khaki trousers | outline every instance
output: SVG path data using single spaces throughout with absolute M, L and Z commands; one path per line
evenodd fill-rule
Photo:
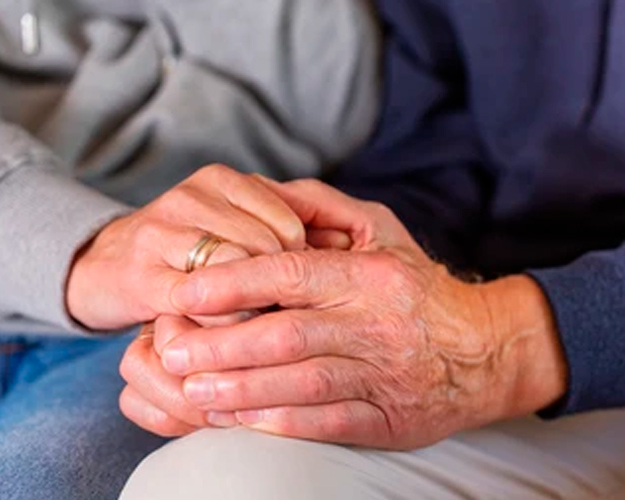
M 130 479 L 121 496 L 121 500 L 427 500 L 527 500 L 542 499 L 591 500 L 625 500 L 625 410 L 584 415 L 551 422 L 530 418 L 498 424 L 484 429 L 462 433 L 427 449 L 410 452 L 384 452 L 299 441 L 258 434 L 241 428 L 229 430 L 204 430 L 169 444 L 146 459 Z

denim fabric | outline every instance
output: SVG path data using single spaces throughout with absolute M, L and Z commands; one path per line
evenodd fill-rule
M 112 500 L 117 498 L 127 478 L 142 458 L 162 445 L 166 441 L 139 429 L 122 416 L 118 408 L 118 396 L 123 384 L 118 372 L 119 361 L 129 340 L 128 336 L 113 340 L 101 341 L 87 339 L 75 340 L 49 340 L 29 343 L 25 352 L 11 360 L 11 373 L 7 380 L 7 391 L 0 401 L 0 500 Z
M 26 352 L 33 344 L 22 337 L 11 338 L 11 337 L 0 342 L 0 398 L 6 394 L 14 380 L 14 376 L 20 365 L 22 358 Z

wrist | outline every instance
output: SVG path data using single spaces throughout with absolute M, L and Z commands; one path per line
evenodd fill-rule
M 555 403 L 566 394 L 568 373 L 567 364 L 552 310 L 547 298 L 540 287 L 532 278 L 521 274 L 500 279 L 480 286 L 490 314 L 493 329 L 498 340 L 497 355 L 502 367 L 501 376 L 501 391 L 497 396 L 501 398 L 503 418 L 511 418 L 534 413 Z
M 127 326 L 116 321 L 107 291 L 110 277 L 118 261 L 115 246 L 109 243 L 116 240 L 115 235 L 116 228 L 127 220 L 127 216 L 123 216 L 114 219 L 102 227 L 76 251 L 69 269 L 65 285 L 65 305 L 68 315 L 78 324 L 86 330 L 113 330 Z
M 86 255 L 89 249 L 93 245 L 94 237 L 80 247 L 72 259 L 65 286 L 65 306 L 68 314 L 76 323 L 85 328 L 90 328 L 87 323 L 85 311 L 86 308 L 84 302 L 89 303 L 89 296 L 84 285 L 85 281 L 84 276 L 87 272 Z

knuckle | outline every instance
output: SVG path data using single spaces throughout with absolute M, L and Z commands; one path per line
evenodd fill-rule
M 373 201 L 364 202 L 368 212 L 377 218 L 387 219 L 388 218 L 394 217 L 394 213 L 389 207 L 382 203 Z
M 356 422 L 355 415 L 346 404 L 333 408 L 328 414 L 322 430 L 323 434 L 330 440 L 341 440 L 352 433 Z
M 200 168 L 195 172 L 191 178 L 195 180 L 202 181 L 217 180 L 227 172 L 227 168 L 221 164 L 210 164 Z
M 320 367 L 307 376 L 304 389 L 304 394 L 311 400 L 315 402 L 320 402 L 329 400 L 333 396 L 335 380 L 330 371 L 322 367 Z
M 301 359 L 306 356 L 308 349 L 308 340 L 303 322 L 298 318 L 294 316 L 289 316 L 282 328 L 278 330 L 276 342 L 276 354 L 278 359 L 287 361 L 293 361 Z
M 191 178 L 172 189 L 171 189 L 155 200 L 150 206 L 153 211 L 162 214 L 166 214 L 173 210 L 185 205 L 191 197 L 192 190 L 191 185 Z
M 163 231 L 163 225 L 159 222 L 150 218 L 144 218 L 137 226 L 134 231 L 134 236 L 137 249 L 142 251 L 146 248 L 149 248 L 153 246 L 155 241 L 162 239 Z
M 327 190 L 327 185 L 321 181 L 317 179 L 298 179 L 290 182 L 289 184 L 294 186 L 318 191 L 318 190 L 326 188 Z
M 119 368 L 119 373 L 123 380 L 127 382 L 127 383 L 131 383 L 137 371 L 137 368 L 140 363 L 138 353 L 135 352 L 131 345 L 125 353 L 120 363 Z
M 171 416 L 159 409 L 155 408 L 150 408 L 146 403 L 138 403 L 133 395 L 133 390 L 126 386 L 122 391 L 119 397 L 118 403 L 120 411 L 125 417 L 139 426 L 161 436 L 168 437 L 174 437 L 184 433 L 183 426 Z
M 118 399 L 118 405 L 123 415 L 128 419 L 132 420 L 132 416 L 130 411 L 129 394 L 129 389 L 127 385 L 121 392 Z
M 201 361 L 203 366 L 202 368 L 206 370 L 219 370 L 226 366 L 224 353 L 222 348 L 217 342 L 204 342 L 203 357 Z M 191 366 L 195 365 L 193 357 L 194 350 L 192 347 L 189 351 L 191 356 Z
M 369 265 L 372 275 L 376 279 L 383 279 L 386 286 L 391 286 L 396 291 L 404 293 L 408 293 L 412 286 L 412 281 L 409 269 L 399 256 L 391 252 L 385 251 L 371 255 Z
M 208 185 L 222 189 L 241 178 L 242 174 L 223 164 L 216 163 L 205 166 L 199 169 L 192 177 L 193 181 L 202 184 Z
M 147 427 L 162 436 L 175 436 L 180 434 L 179 423 L 166 413 L 159 410 L 147 411 L 145 417 Z
M 131 364 L 128 359 L 128 353 L 126 353 L 123 357 L 120 363 L 119 368 L 119 373 L 122 378 L 125 382 L 129 383 L 130 377 L 130 370 L 131 372 L 130 364 Z
M 308 260 L 303 254 L 297 253 L 284 253 L 274 257 L 274 265 L 278 271 L 275 275 L 280 276 L 282 279 L 280 283 L 287 295 L 292 293 L 305 292 L 310 286 L 312 279 L 312 272 L 310 264 Z
M 386 388 L 385 386 L 385 382 L 377 370 L 360 379 L 360 400 L 371 402 L 377 402 L 384 398 Z
M 200 170 L 206 175 L 210 175 L 218 177 L 223 176 L 232 176 L 233 174 L 237 174 L 237 172 L 231 168 L 221 163 L 215 163 L 205 166 Z
M 398 256 L 391 252 L 386 251 L 382 251 L 375 254 L 374 259 L 376 267 L 383 271 L 395 273 L 395 272 L 404 270 L 404 264 Z

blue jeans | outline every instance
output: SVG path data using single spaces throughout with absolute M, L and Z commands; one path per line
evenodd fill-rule
M 119 361 L 130 339 L 126 337 L 103 341 L 87 339 L 27 341 L 18 337 L 12 340 L 8 349 L 4 338 L 0 345 L 0 371 L 2 395 L 0 399 L 0 500 L 112 500 L 117 498 L 126 480 L 141 459 L 164 444 L 165 440 L 143 431 L 124 418 L 118 408 L 118 396 L 124 384 L 118 373 Z

